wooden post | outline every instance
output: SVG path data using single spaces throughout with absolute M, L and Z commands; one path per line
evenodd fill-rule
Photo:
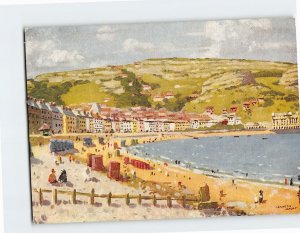
M 52 203 L 53 205 L 57 205 L 57 189 L 52 189 Z
M 107 200 L 108 206 L 112 205 L 111 204 L 111 199 L 112 195 L 111 191 L 108 195 Z
M 94 188 L 92 188 L 90 196 L 90 204 L 93 205 L 94 205 L 95 192 Z
M 140 193 L 138 196 L 138 204 L 141 205 L 142 203 L 142 197 Z
M 167 205 L 170 209 L 172 206 L 172 200 L 170 196 L 167 196 Z
M 157 203 L 156 197 L 155 193 L 152 197 L 152 202 L 155 207 Z
M 184 194 L 182 197 L 182 207 L 185 208 L 186 206 L 186 198 Z
M 131 204 L 130 203 L 130 200 L 129 193 L 127 193 L 125 197 L 126 206 L 127 205 Z
M 42 190 L 43 189 L 39 188 L 39 203 L 42 207 L 43 201 L 43 195 Z
M 72 193 L 72 204 L 76 204 L 77 203 L 76 198 L 76 189 L 74 189 Z

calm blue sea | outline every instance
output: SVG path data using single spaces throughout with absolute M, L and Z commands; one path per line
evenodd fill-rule
M 284 177 L 293 178 L 296 182 L 300 173 L 300 134 L 275 134 L 273 135 L 266 135 L 244 136 L 235 137 L 231 136 L 219 137 L 211 137 L 195 139 L 188 139 L 158 142 L 133 146 L 128 149 L 131 153 L 141 157 L 156 159 L 173 163 L 176 159 L 181 161 L 181 166 L 187 166 L 206 171 L 214 170 L 219 172 L 237 177 L 241 177 L 246 178 L 246 173 L 248 173 L 248 178 L 269 181 L 277 181 L 284 182 Z

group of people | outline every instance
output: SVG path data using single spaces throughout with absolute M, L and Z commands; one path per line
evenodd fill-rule
M 289 186 L 293 186 L 294 185 L 294 181 L 293 178 L 290 178 L 289 184 L 291 185 Z M 288 178 L 285 178 L 285 185 L 288 185 Z M 298 178 L 298 180 L 299 180 L 299 179 Z
M 59 177 L 57 181 L 56 174 L 54 173 L 56 173 L 55 169 L 52 168 L 50 175 L 49 173 L 48 181 L 50 184 L 54 184 L 59 182 L 62 183 L 67 183 L 67 175 L 66 170 L 63 169 L 61 172 L 60 176 Z
M 53 169 L 52 167 L 51 172 L 48 177 L 48 182 L 51 184 L 55 184 L 59 182 L 62 183 L 67 183 L 67 174 L 65 169 L 62 170 L 60 175 L 59 176 L 58 180 L 57 181 L 56 172 L 54 168 Z M 55 163 L 57 166 L 63 163 L 62 158 L 62 157 L 59 153 L 55 159 Z M 75 161 L 74 157 L 70 155 L 69 158 L 69 162 Z

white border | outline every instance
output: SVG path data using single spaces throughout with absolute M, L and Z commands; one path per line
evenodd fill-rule
M 300 227 L 299 215 L 287 216 L 238 217 L 226 218 L 216 218 L 184 220 L 171 220 L 124 222 L 106 222 L 100 223 L 32 225 L 31 220 L 31 205 L 29 187 L 29 170 L 25 99 L 25 84 L 23 44 L 23 27 L 28 26 L 82 24 L 93 24 L 125 22 L 138 22 L 163 21 L 224 19 L 266 17 L 296 16 L 295 0 L 181 0 L 148 1 L 142 1 L 87 3 L 78 3 L 4 6 L 0 7 L 0 107 L 0 136 L 1 142 L 0 147 L 3 173 L 3 207 L 5 232 L 21 232 L 25 233 L 34 232 L 44 233 L 49 232 L 63 233 L 102 232 L 167 232 L 211 230 L 250 229 L 283 228 L 291 228 Z

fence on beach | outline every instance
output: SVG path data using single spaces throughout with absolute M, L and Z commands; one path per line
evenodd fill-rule
M 44 200 L 43 195 L 45 193 L 52 193 L 52 204 L 57 206 L 58 202 L 58 194 L 66 195 L 70 197 L 71 201 L 71 204 L 77 204 L 77 196 L 84 196 L 89 198 L 89 205 L 95 205 L 95 199 L 98 198 L 106 199 L 108 206 L 110 206 L 113 199 L 124 199 L 126 205 L 130 205 L 131 200 L 136 200 L 138 205 L 142 205 L 142 200 L 150 200 L 153 206 L 155 206 L 162 201 L 166 201 L 167 207 L 171 208 L 174 201 L 179 202 L 184 209 L 188 204 L 199 209 L 210 208 L 214 209 L 218 207 L 218 203 L 210 201 L 202 201 L 201 197 L 193 196 L 194 197 L 188 196 L 173 197 L 169 196 L 156 196 L 155 194 L 151 195 L 132 195 L 128 193 L 126 194 L 112 194 L 111 192 L 107 194 L 96 194 L 93 188 L 90 193 L 80 192 L 76 191 L 76 189 L 71 190 L 49 189 L 44 189 L 40 188 L 38 189 L 33 189 L 33 192 L 38 192 L 38 199 L 39 205 L 43 205 Z

